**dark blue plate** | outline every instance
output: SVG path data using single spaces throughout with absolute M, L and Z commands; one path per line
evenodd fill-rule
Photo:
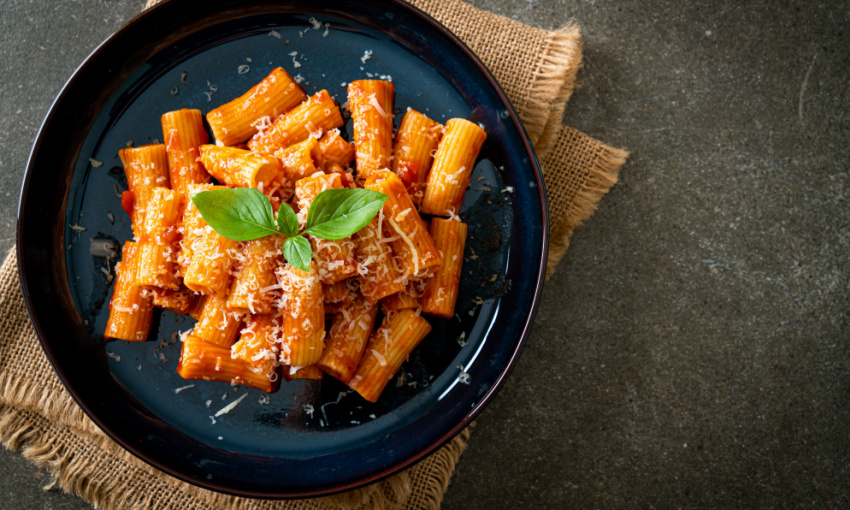
M 200 10 L 196 1 L 180 0 L 166 3 L 139 16 L 101 45 L 74 74 L 52 106 L 32 151 L 20 198 L 17 245 L 21 282 L 30 315 L 47 356 L 73 397 L 103 430 L 132 453 L 169 474 L 210 489 L 251 497 L 298 497 L 323 495 L 372 483 L 417 462 L 447 442 L 480 412 L 513 367 L 532 323 L 545 269 L 547 232 L 546 200 L 540 169 L 518 117 L 489 72 L 451 33 L 421 12 L 399 1 L 308 1 L 280 2 L 208 0 Z M 485 125 L 488 135 L 460 216 L 471 225 L 456 318 L 449 320 L 429 319 L 435 330 L 420 344 L 376 404 L 370 404 L 335 380 L 285 383 L 272 395 L 219 383 L 183 381 L 175 374 L 180 347 L 173 333 L 192 328 L 192 319 L 157 313 L 148 343 L 106 342 L 102 339 L 111 287 L 106 277 L 115 262 L 89 255 L 92 238 L 130 239 L 133 235 L 117 194 L 127 188 L 116 152 L 131 142 L 137 146 L 161 138 L 160 114 L 183 107 L 200 108 L 204 113 L 244 92 L 277 65 L 302 78 L 309 93 L 325 88 L 344 103 L 347 81 L 389 74 L 396 85 L 396 112 L 413 107 L 438 120 L 470 116 Z M 231 412 L 215 417 L 218 410 L 245 396 Z

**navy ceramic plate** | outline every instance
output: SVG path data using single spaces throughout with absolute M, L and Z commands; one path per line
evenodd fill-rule
M 251 497 L 299 497 L 321 495 L 365 485 L 417 462 L 449 440 L 478 414 L 510 372 L 531 326 L 545 269 L 547 230 L 545 193 L 537 161 L 516 114 L 488 71 L 455 37 L 425 14 L 399 1 L 301 1 L 281 2 L 207 0 L 200 10 L 196 1 L 178 0 L 157 7 L 137 17 L 94 52 L 68 82 L 50 110 L 33 149 L 21 193 L 17 245 L 22 286 L 29 312 L 46 354 L 73 397 L 105 432 L 138 457 L 174 476 L 206 488 Z M 412 106 L 438 120 L 469 116 L 484 124 L 488 134 L 460 215 L 471 226 L 456 317 L 450 320 L 429 319 L 435 329 L 414 352 L 376 404 L 370 404 L 335 380 L 284 383 L 274 395 L 219 383 L 180 380 L 176 372 L 180 346 L 173 333 L 190 329 L 193 321 L 167 312 L 156 315 L 148 343 L 107 342 L 102 339 L 112 287 L 107 278 L 115 262 L 89 254 L 92 238 L 131 239 L 130 221 L 121 208 L 119 194 L 127 188 L 116 152 L 130 143 L 139 145 L 161 139 L 160 114 L 183 107 L 209 110 L 243 93 L 277 65 L 302 78 L 308 94 L 326 88 L 342 103 L 349 80 L 389 76 L 396 85 L 396 111 Z M 228 414 L 214 415 L 237 399 L 243 399 Z

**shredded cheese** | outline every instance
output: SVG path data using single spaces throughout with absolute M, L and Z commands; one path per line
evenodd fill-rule
M 386 358 L 382 355 L 377 351 L 377 350 L 373 349 L 371 351 L 372 353 L 378 361 L 381 367 L 382 366 L 386 366 L 387 364 Z
M 414 273 L 418 273 L 419 269 L 420 255 L 414 244 L 407 235 L 403 232 L 395 221 L 391 218 L 387 218 L 390 224 L 393 228 L 402 238 L 410 249 L 413 255 Z
M 243 400 L 248 396 L 247 392 L 240 397 L 215 413 L 214 417 L 219 417 L 230 412 L 232 410 Z
M 190 385 L 184 386 L 177 388 L 175 388 L 174 393 L 177 394 L 187 389 L 191 388 L 195 386 L 196 385 L 192 384 Z

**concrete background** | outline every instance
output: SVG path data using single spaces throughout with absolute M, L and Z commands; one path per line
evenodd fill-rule
M 574 19 L 582 26 L 586 61 L 564 122 L 633 153 L 617 184 L 593 218 L 575 232 L 570 252 L 546 287 L 535 328 L 514 374 L 481 418 L 443 504 L 446 509 L 609 507 L 747 507 L 840 508 L 850 506 L 850 306 L 850 211 L 847 204 L 850 181 L 850 6 L 845 2 L 758 2 L 726 0 L 696 2 L 576 0 L 474 0 L 475 5 L 541 28 L 554 29 Z M 141 10 L 144 1 L 4 1 L 0 7 L 0 148 L 0 250 L 13 246 L 16 199 L 29 148 L 51 101 L 78 63 L 103 39 Z M 0 449 L 0 508 L 88 508 L 75 496 L 40 489 L 48 478 L 16 454 Z

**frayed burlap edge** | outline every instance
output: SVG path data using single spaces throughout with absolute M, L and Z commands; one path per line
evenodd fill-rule
M 523 122 L 528 127 L 532 123 L 539 125 L 540 134 L 534 146 L 539 155 L 548 153 L 556 142 L 561 131 L 563 117 L 567 103 L 576 85 L 576 77 L 582 61 L 582 49 L 580 28 L 576 25 L 570 24 L 557 31 L 550 33 L 538 66 L 534 71 L 532 86 L 526 99 L 527 107 Z
M 27 317 L 17 276 L 16 252 L 12 249 L 0 269 L 0 320 L 8 336 L 0 349 L 0 439 L 8 448 L 22 451 L 23 456 L 54 475 L 53 486 L 78 495 L 99 508 L 114 510 L 130 508 L 217 508 L 238 509 L 287 508 L 295 510 L 322 508 L 345 510 L 380 509 L 438 509 L 458 458 L 465 449 L 470 435 L 470 426 L 420 464 L 375 484 L 342 494 L 310 500 L 286 501 L 260 501 L 220 494 L 185 483 L 150 466 L 127 451 L 102 432 L 73 401 L 43 357 L 33 360 L 33 356 L 43 356 L 36 336 Z M 12 366 L 24 366 L 46 375 L 38 377 L 25 377 Z M 151 496 L 147 487 L 158 486 L 157 497 Z
M 419 482 L 415 499 L 410 476 L 405 472 L 368 487 L 321 499 L 283 502 L 253 500 L 216 493 L 184 483 L 144 464 L 103 434 L 90 421 L 81 428 L 67 427 L 57 419 L 49 420 L 35 410 L 4 405 L 0 407 L 0 439 L 7 448 L 21 452 L 22 456 L 53 475 L 53 479 L 44 489 L 56 488 L 78 495 L 98 509 L 109 510 L 163 508 L 209 508 L 238 510 L 252 508 L 281 508 L 286 505 L 314 508 L 318 505 L 329 509 L 350 510 L 389 510 L 396 509 L 439 510 L 442 501 L 459 457 L 467 447 L 471 432 L 469 427 L 429 458 L 434 464 L 429 476 Z M 122 470 L 116 473 L 100 464 L 92 464 L 92 459 L 111 459 L 107 463 L 120 464 Z M 147 491 L 129 490 L 126 480 L 144 481 Z M 85 445 L 88 455 L 74 451 L 79 447 L 70 436 Z M 165 500 L 155 497 L 167 495 Z
M 558 141 L 568 140 L 578 135 L 585 138 L 594 148 L 593 160 L 587 168 L 588 175 L 568 204 L 566 210 L 558 210 L 550 209 L 550 236 L 547 263 L 546 279 L 552 276 L 568 248 L 573 230 L 594 214 L 597 209 L 601 199 L 618 181 L 619 171 L 625 163 L 629 153 L 624 150 L 611 147 L 601 143 L 571 128 L 564 126 L 559 132 Z M 553 150 L 540 162 L 544 175 L 544 181 L 557 183 L 558 179 L 555 175 L 563 170 L 559 167 L 565 159 L 560 150 Z
M 212 508 L 233 510 L 270 508 L 278 508 L 286 504 L 307 507 L 319 502 L 323 507 L 343 510 L 358 509 L 390 510 L 394 509 L 439 510 L 457 461 L 467 446 L 470 435 L 469 428 L 463 431 L 444 448 L 434 454 L 436 471 L 423 482 L 416 498 L 411 498 L 412 489 L 408 478 L 390 479 L 390 483 L 376 484 L 367 488 L 324 499 L 282 502 L 251 500 L 209 492 L 164 475 L 151 477 L 150 469 L 101 434 L 96 438 L 87 437 L 83 431 L 67 430 L 67 434 L 73 434 L 87 443 L 88 448 L 96 447 L 102 458 L 112 458 L 121 463 L 122 472 L 110 472 L 101 465 L 93 465 L 91 456 L 75 455 L 67 437 L 56 431 L 57 425 L 32 411 L 0 405 L 0 439 L 7 448 L 21 452 L 22 456 L 40 468 L 53 474 L 53 478 L 44 490 L 55 488 L 78 495 L 99 510 L 166 508 Z M 148 490 L 127 490 L 127 479 L 143 482 Z

